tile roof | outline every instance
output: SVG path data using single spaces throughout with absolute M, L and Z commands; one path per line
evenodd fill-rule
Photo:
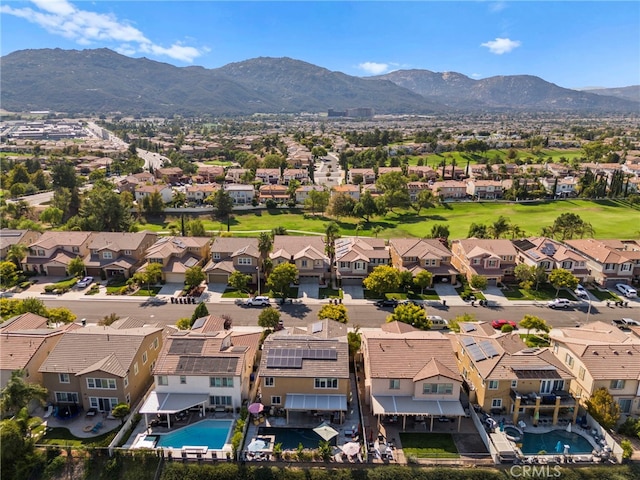
M 157 237 L 156 233 L 148 231 L 144 231 L 140 232 L 96 232 L 91 238 L 89 245 L 89 249 L 94 250 L 101 250 L 106 249 L 115 251 L 132 250 L 137 250 L 142 243 L 149 237 Z
M 468 258 L 479 255 L 486 254 L 500 256 L 516 256 L 517 254 L 516 250 L 511 241 L 504 239 L 488 239 L 468 238 L 470 239 L 455 240 L 454 243 L 458 243 L 466 254 Z
M 214 238 L 211 247 L 211 252 L 234 254 L 232 252 L 239 252 L 242 248 L 249 247 L 248 252 L 257 252 L 256 257 L 259 253 L 258 248 L 258 238 L 253 237 L 249 238 L 229 237 L 224 237 L 218 236 Z
M 565 240 L 564 242 L 572 248 L 602 264 L 607 263 L 621 264 L 630 261 L 625 252 L 616 250 L 610 247 L 604 242 L 594 239 L 575 239 L 573 240 Z
M 275 235 L 273 243 L 273 250 L 269 257 L 274 258 L 281 256 L 291 259 L 291 257 L 298 258 L 306 256 L 315 259 L 324 259 L 328 257 L 324 254 L 325 248 L 324 240 L 322 236 L 303 236 Z
M 42 234 L 42 236 L 28 247 L 33 248 L 39 247 L 45 249 L 52 249 L 59 246 L 80 246 L 87 242 L 92 233 L 93 232 L 77 231 L 47 231 Z

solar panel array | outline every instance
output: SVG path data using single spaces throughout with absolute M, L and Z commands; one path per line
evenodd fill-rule
M 306 359 L 309 360 L 337 360 L 337 351 L 334 349 L 313 349 L 291 348 L 274 348 L 269 350 L 267 361 L 267 368 L 302 368 L 302 361 Z
M 466 323 L 462 322 L 464 323 L 460 323 L 460 327 L 462 331 L 467 332 L 475 331 L 476 330 L 476 326 L 470 323 Z
M 484 340 L 477 344 L 472 337 L 463 337 L 462 341 L 469 355 L 473 361 L 481 361 L 487 359 L 492 358 L 499 355 L 498 351 L 495 348 L 491 341 L 487 340 Z
M 169 349 L 169 354 L 173 355 L 188 354 L 200 354 L 204 345 L 205 341 L 204 339 L 173 339 Z

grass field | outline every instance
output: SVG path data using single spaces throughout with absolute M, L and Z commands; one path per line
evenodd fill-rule
M 383 217 L 375 217 L 360 229 L 355 229 L 362 219 L 345 217 L 338 220 L 341 236 L 372 236 L 372 229 L 377 225 L 383 228 L 379 236 L 383 238 L 412 237 L 426 237 L 434 224 L 446 224 L 450 232 L 450 239 L 466 238 L 471 223 L 490 224 L 500 216 L 504 216 L 524 230 L 525 235 L 539 235 L 543 227 L 551 225 L 560 214 L 568 212 L 580 215 L 583 220 L 591 223 L 595 231 L 595 238 L 608 239 L 630 239 L 640 237 L 640 209 L 622 201 L 612 200 L 565 200 L 552 202 L 509 203 L 503 202 L 468 202 L 452 203 L 427 210 L 422 210 L 419 216 L 412 210 L 392 212 Z M 322 234 L 327 223 L 333 219 L 327 217 L 306 215 L 300 210 L 279 209 L 236 212 L 230 222 L 230 231 L 236 235 L 257 236 L 257 232 L 271 229 L 275 226 L 282 226 L 291 234 L 302 232 Z M 207 216 L 201 216 L 206 230 L 212 233 L 227 232 L 227 222 L 213 221 Z M 168 218 L 163 222 L 159 221 L 140 224 L 138 228 L 154 231 L 166 231 L 169 223 L 176 219 Z
M 447 158 L 447 164 L 451 163 L 450 159 L 454 159 L 458 168 L 466 168 L 467 160 L 472 165 L 480 163 L 486 163 L 487 159 L 493 160 L 497 158 L 501 159 L 505 163 L 512 163 L 515 161 L 507 159 L 508 149 L 491 149 L 482 155 L 462 152 L 448 152 L 440 154 L 433 154 L 418 156 L 409 156 L 409 165 L 417 165 L 418 159 L 422 159 L 424 164 L 436 169 L 443 159 Z M 557 150 L 547 149 L 534 153 L 525 149 L 518 149 L 516 159 L 524 162 L 533 160 L 533 162 L 550 160 L 557 163 L 562 156 L 570 161 L 574 159 L 584 156 L 584 151 L 580 149 L 559 149 Z
M 423 458 L 457 458 L 460 456 L 451 435 L 446 433 L 411 433 L 401 432 L 400 435 L 403 451 L 406 457 Z

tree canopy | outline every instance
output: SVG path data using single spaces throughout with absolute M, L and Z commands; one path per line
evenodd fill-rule
M 608 430 L 614 428 L 620 417 L 620 406 L 614 399 L 607 389 L 608 388 L 603 387 L 596 390 L 586 402 L 587 409 L 590 415 L 601 425 Z
M 555 269 L 549 274 L 548 278 L 549 282 L 556 288 L 556 296 L 558 295 L 560 288 L 566 288 L 572 290 L 576 288 L 580 280 L 576 277 L 569 271 L 565 269 Z
M 290 284 L 294 282 L 298 275 L 298 269 L 294 264 L 288 263 L 282 263 L 273 268 L 273 270 L 269 276 L 266 285 L 275 295 L 281 298 L 286 298 Z
M 348 323 L 348 318 L 347 309 L 345 305 L 341 304 L 324 304 L 318 313 L 318 317 L 320 320 L 325 319 L 329 319 L 337 321 L 341 323 Z
M 278 326 L 281 316 L 280 312 L 275 308 L 270 306 L 263 309 L 260 313 L 258 317 L 258 325 L 263 328 L 268 329 L 274 330 Z
M 388 322 L 399 321 L 413 326 L 422 330 L 427 330 L 431 328 L 431 323 L 427 318 L 425 309 L 421 306 L 409 303 L 399 305 L 395 308 L 393 313 L 388 316 L 386 320 Z
M 386 293 L 398 291 L 401 285 L 400 274 L 399 270 L 391 266 L 385 265 L 381 265 L 374 268 L 374 269 L 363 281 L 363 285 L 380 297 Z

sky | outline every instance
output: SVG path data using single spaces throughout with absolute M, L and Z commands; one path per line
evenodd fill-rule
M 640 84 L 640 1 L 481 1 L 298 1 L 246 1 L 164 0 L 147 1 L 3 0 L 0 4 L 0 52 L 3 56 L 18 50 L 47 48 L 80 49 L 108 48 L 134 58 L 143 57 L 181 67 L 192 65 L 213 68 L 258 57 L 289 57 L 350 75 L 364 77 L 402 69 L 424 69 L 436 72 L 454 71 L 478 79 L 499 75 L 535 75 L 565 88 L 620 87 Z

